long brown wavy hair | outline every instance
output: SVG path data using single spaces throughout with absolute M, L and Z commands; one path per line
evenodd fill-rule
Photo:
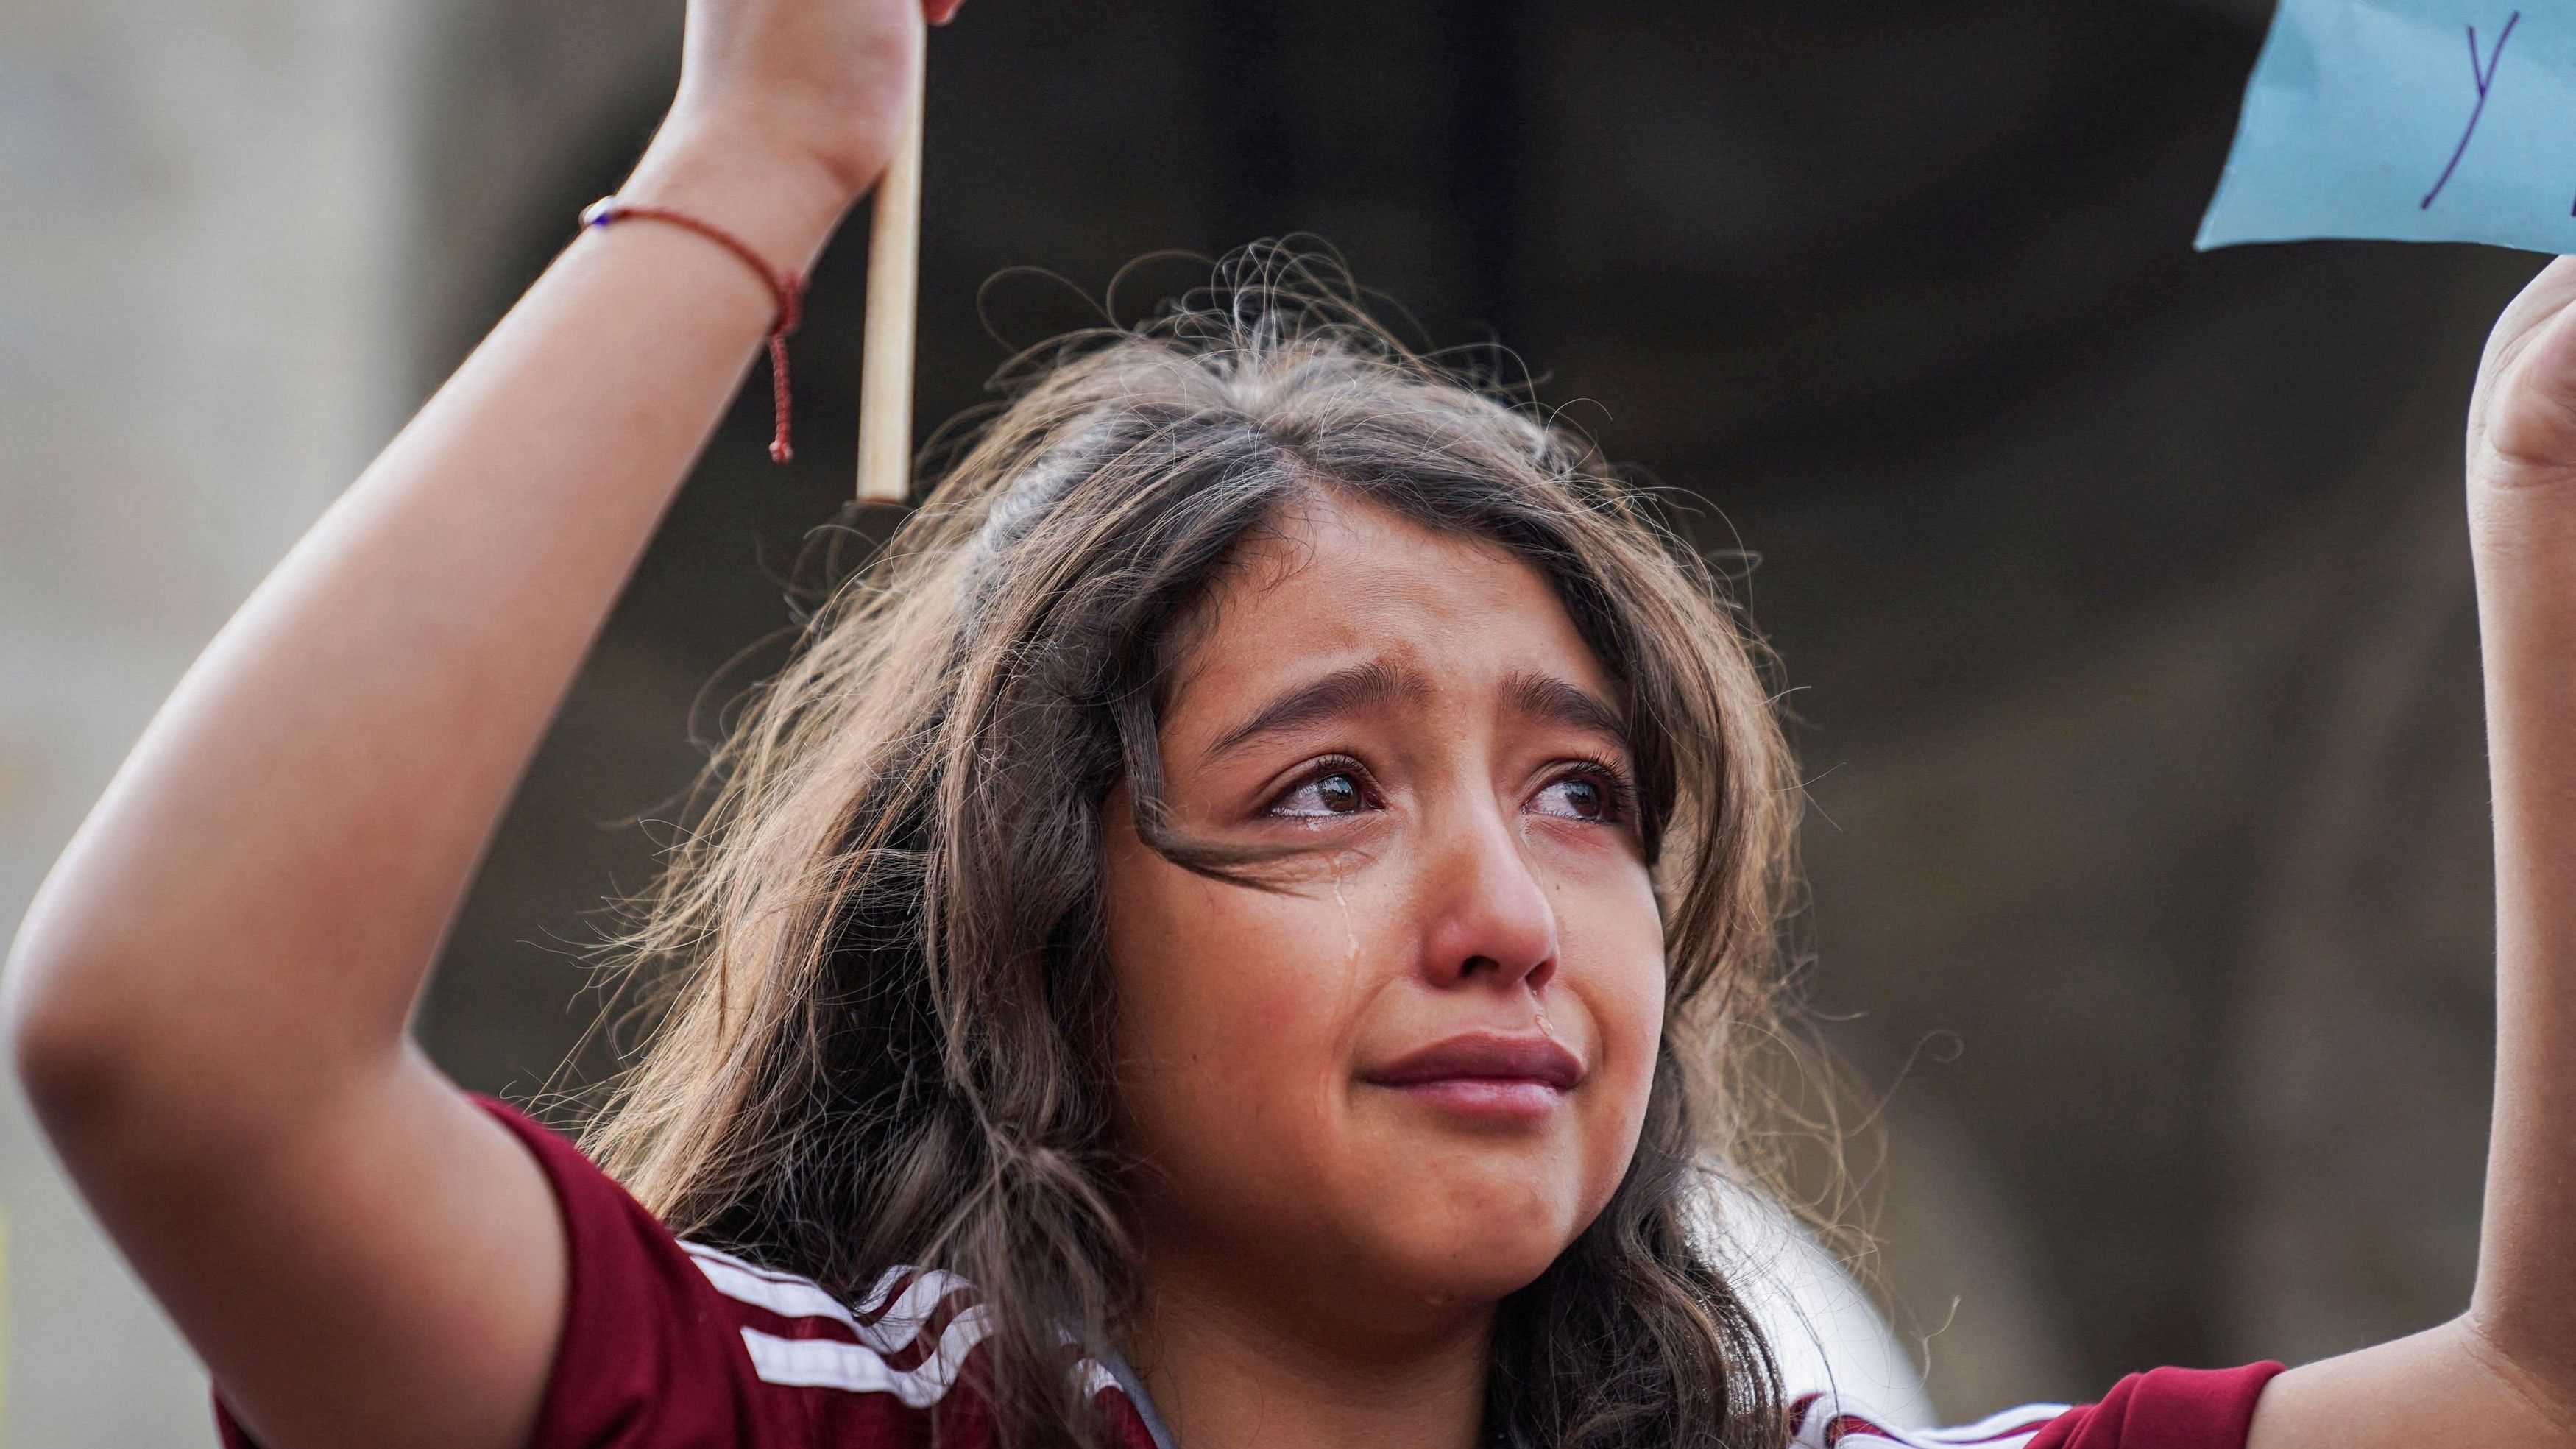
M 1301 495 L 1330 490 L 1508 550 L 1541 572 L 1625 694 L 1647 851 L 1666 925 L 1670 1004 L 1634 1161 L 1605 1209 L 1540 1277 L 1501 1303 L 1485 1405 L 1486 1440 L 1518 1449 L 1774 1449 L 1784 1439 L 1777 1374 L 1747 1309 L 1712 1261 L 1700 1174 L 1743 1127 L 1747 1058 L 1780 1011 L 1774 921 L 1788 876 L 1797 793 L 1755 642 L 1704 561 L 1585 440 L 1482 377 L 1405 346 L 1372 319 L 1334 263 L 1273 245 L 1229 257 L 1210 286 L 1139 324 L 1098 328 L 1023 357 L 1003 373 L 1004 402 L 954 446 L 921 507 L 806 618 L 792 656 L 717 747 L 663 875 L 610 946 L 664 989 L 650 1039 L 587 1133 L 592 1153 L 674 1229 L 853 1294 L 894 1264 L 938 1265 L 974 1283 L 990 1319 L 979 1385 L 1011 1447 L 1102 1443 L 1103 1424 L 1067 1369 L 1066 1332 L 1112 1344 L 1137 1305 L 1109 1067 L 1112 990 L 1102 931 L 1102 808 L 1123 780 L 1143 840 L 1189 869 L 1239 880 L 1255 866 L 1175 835 L 1161 806 L 1157 724 L 1181 626 L 1248 534 Z

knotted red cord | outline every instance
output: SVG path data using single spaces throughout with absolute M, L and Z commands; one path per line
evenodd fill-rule
M 659 206 L 625 203 L 610 195 L 593 203 L 580 214 L 584 227 L 604 227 L 615 221 L 631 217 L 664 221 L 692 230 L 724 246 L 752 267 L 773 292 L 777 313 L 766 339 L 772 376 L 775 429 L 769 451 L 773 461 L 783 463 L 793 456 L 790 441 L 791 405 L 786 337 L 798 326 L 803 280 L 795 270 L 773 270 L 754 248 L 726 229 L 676 210 Z

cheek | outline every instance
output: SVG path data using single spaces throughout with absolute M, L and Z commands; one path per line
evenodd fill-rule
M 1565 984 L 1580 996 L 1597 1043 L 1596 1074 L 1584 1147 L 1587 1169 L 1586 1195 L 1594 1209 L 1605 1203 L 1627 1168 L 1650 1096 L 1664 1020 L 1666 985 L 1663 933 L 1650 883 L 1638 872 L 1619 878 L 1587 882 L 1582 890 L 1559 894 L 1560 931 L 1570 979 Z
M 1345 1081 L 1357 991 L 1355 950 L 1332 901 L 1228 886 L 1179 869 L 1127 835 L 1112 842 L 1106 858 L 1107 943 L 1117 997 L 1116 1070 L 1121 1123 L 1130 1148 L 1184 1182 L 1243 1181 L 1285 1166 L 1284 1145 L 1324 1134 Z
M 1658 962 L 1650 985 L 1624 993 L 1615 1010 L 1604 1015 L 1603 1030 L 1605 1043 L 1604 1064 L 1617 1090 L 1612 1109 L 1615 1125 L 1607 1125 L 1596 1145 L 1595 1209 L 1605 1203 L 1627 1171 L 1650 1100 L 1661 1035 L 1662 1009 L 1661 970 Z

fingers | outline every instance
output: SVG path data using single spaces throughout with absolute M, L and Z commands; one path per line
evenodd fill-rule
M 924 11 L 928 24 L 935 25 L 946 25 L 962 6 L 963 0 L 924 0 Z

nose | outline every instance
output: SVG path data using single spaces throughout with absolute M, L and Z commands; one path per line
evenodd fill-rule
M 1422 885 L 1426 915 L 1421 966 L 1433 983 L 1442 987 L 1482 985 L 1542 991 L 1558 966 L 1557 922 L 1549 893 L 1533 871 L 1510 824 L 1499 812 L 1488 809 L 1461 813 L 1436 841 L 1426 841 L 1426 872 Z

